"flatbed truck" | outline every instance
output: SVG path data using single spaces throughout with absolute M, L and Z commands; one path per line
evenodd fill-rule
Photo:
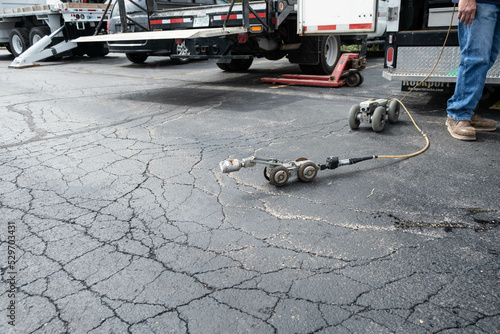
M 101 22 L 101 33 L 105 33 L 106 25 L 106 16 L 105 12 L 107 5 L 103 3 L 64 2 L 56 0 L 0 0 L 0 46 L 3 46 L 16 57 L 20 57 L 23 53 L 46 36 L 50 36 L 50 43 L 45 43 L 51 48 L 42 53 L 46 48 L 38 48 L 36 52 L 32 52 L 28 62 L 19 60 L 19 64 L 27 65 L 33 61 L 40 60 L 50 57 L 60 57 L 68 54 L 75 55 L 104 56 L 108 51 L 106 43 L 100 42 L 85 44 L 70 43 L 75 39 L 82 36 L 89 36 L 94 35 Z

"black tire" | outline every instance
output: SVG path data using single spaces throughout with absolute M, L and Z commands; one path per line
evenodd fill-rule
M 263 171 L 263 174 L 266 180 L 269 181 L 270 181 L 270 171 L 271 169 L 267 167 L 265 167 Z
M 10 32 L 9 37 L 9 43 L 12 54 L 16 57 L 17 57 L 29 48 L 29 33 L 28 29 L 24 28 L 15 28 Z
M 357 72 L 352 72 L 354 73 L 349 73 L 346 79 L 346 82 L 349 87 L 354 87 L 359 86 L 362 82 L 363 80 L 361 74 Z
M 216 63 L 216 64 L 221 70 L 226 71 L 230 71 L 227 63 Z
M 385 117 L 386 111 L 384 107 L 380 106 L 375 109 L 375 110 L 372 116 L 372 127 L 373 131 L 378 132 L 382 131 L 384 127 L 385 123 Z
M 269 60 L 274 61 L 279 60 L 286 56 L 286 52 L 279 50 L 273 50 L 275 51 L 270 51 L 265 53 L 264 56 L 267 60 Z
M 190 60 L 189 55 L 190 57 L 190 53 L 188 49 L 185 45 L 185 44 L 184 40 L 181 44 L 176 44 L 174 43 L 172 50 L 172 54 L 185 56 L 187 57 L 179 58 L 171 58 L 174 63 L 179 65 L 188 63 Z
M 354 130 L 358 129 L 360 124 L 360 119 L 359 121 L 358 116 L 360 113 L 360 108 L 359 104 L 357 104 L 352 106 L 349 112 L 348 121 L 349 125 L 352 130 Z
M 299 63 L 299 68 L 300 68 L 302 73 L 307 74 L 317 74 L 314 65 L 300 64 Z
M 242 72 L 246 71 L 250 67 L 253 62 L 253 58 L 248 58 L 250 59 L 232 59 L 230 63 L 217 63 L 217 66 L 224 71 L 233 72 Z
M 300 65 L 301 70 L 306 73 L 322 75 L 331 75 L 341 55 L 341 44 L 339 36 L 332 35 L 328 35 L 319 37 L 317 49 L 319 60 L 318 64 L 314 65 Z
M 109 52 L 109 48 L 108 50 L 106 43 L 87 43 L 86 47 L 85 52 L 89 57 L 94 58 L 102 57 L 106 56 Z
M 41 27 L 35 27 L 30 30 L 29 35 L 29 40 L 30 46 L 34 45 L 35 44 L 44 37 L 50 35 L 51 31 L 49 27 L 43 26 Z
M 127 59 L 133 63 L 137 64 L 141 64 L 145 62 L 147 60 L 148 56 L 146 53 L 126 53 L 126 55 Z

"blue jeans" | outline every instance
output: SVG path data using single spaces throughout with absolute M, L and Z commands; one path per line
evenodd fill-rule
M 452 119 L 457 121 L 464 120 L 470 120 L 474 110 L 481 98 L 487 73 L 496 60 L 500 49 L 500 6 L 489 4 L 477 3 L 475 18 L 471 25 L 466 25 L 459 23 L 458 30 L 461 58 L 457 78 L 454 95 L 448 100 L 447 109 L 448 116 Z

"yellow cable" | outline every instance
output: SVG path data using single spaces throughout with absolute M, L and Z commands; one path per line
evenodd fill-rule
M 389 158 L 393 159 L 404 158 L 409 158 L 420 154 L 427 150 L 430 145 L 430 142 L 427 135 L 419 128 L 412 116 L 404 105 L 401 100 L 395 99 L 391 99 L 390 101 L 394 100 L 398 101 L 407 113 L 416 128 L 422 135 L 426 141 L 426 144 L 424 148 L 416 152 L 410 154 L 402 155 L 380 155 L 376 157 L 378 158 Z
M 410 118 L 416 128 L 422 135 L 426 141 L 426 145 L 420 150 L 416 152 L 410 154 L 402 155 L 380 155 L 376 158 L 392 158 L 390 159 L 408 158 L 413 157 L 422 153 L 426 151 L 430 147 L 430 142 L 428 137 L 418 126 L 410 113 L 402 102 L 412 91 L 426 81 L 434 71 L 438 64 L 443 53 L 451 30 L 456 5 L 454 2 L 453 10 L 451 18 L 450 23 L 445 40 L 440 53 L 434 66 L 428 75 L 421 81 L 416 85 L 407 93 L 399 100 L 395 98 L 388 101 L 396 100 L 404 109 Z

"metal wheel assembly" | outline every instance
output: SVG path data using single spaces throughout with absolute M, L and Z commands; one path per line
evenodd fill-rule
M 278 187 L 284 186 L 288 181 L 289 179 L 289 173 L 288 168 L 287 168 L 283 166 L 278 166 L 274 168 L 273 168 L 269 174 L 270 182 L 272 184 Z
M 386 123 L 389 122 L 393 123 L 398 121 L 400 110 L 399 100 L 377 99 L 371 98 L 357 105 L 352 106 L 349 112 L 349 117 L 348 122 L 351 129 L 357 129 L 360 125 L 360 123 L 370 123 L 373 131 L 378 132 L 382 131 Z
M 318 166 L 312 162 L 307 162 L 303 163 L 305 164 L 301 164 L 298 170 L 298 175 L 299 179 L 305 182 L 309 182 L 314 180 L 317 174 L 318 170 Z

